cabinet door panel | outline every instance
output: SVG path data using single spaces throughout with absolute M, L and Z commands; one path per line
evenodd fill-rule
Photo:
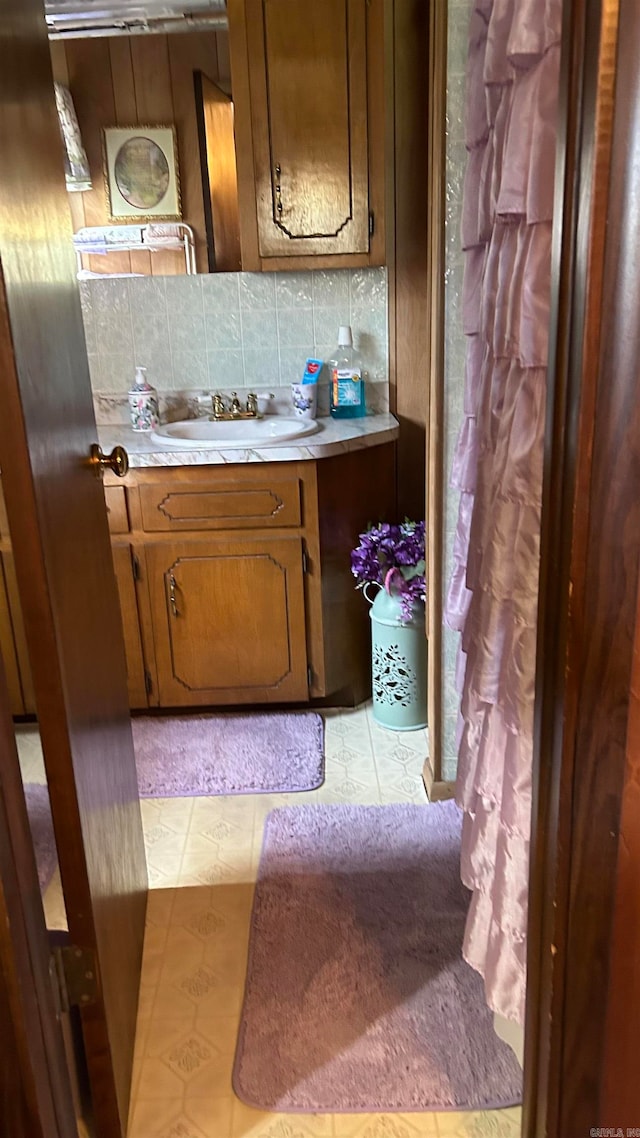
M 132 564 L 132 551 L 129 545 L 112 545 L 112 552 L 119 597 L 124 638 L 130 708 L 142 708 L 148 706 L 148 698 L 145 679 L 145 670 L 142 650 L 138 612 Z
M 322 0 L 322 4 L 301 0 L 247 0 L 247 25 L 257 202 L 259 251 L 262 256 L 298 256 L 308 254 L 369 253 L 367 107 L 366 0 Z
M 151 593 L 161 706 L 307 700 L 308 696 L 306 643 L 301 539 L 297 538 L 264 539 L 259 541 L 176 543 L 146 547 Z

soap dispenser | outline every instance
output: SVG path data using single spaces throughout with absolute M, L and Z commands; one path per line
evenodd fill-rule
M 135 383 L 128 393 L 132 430 L 142 432 L 151 431 L 158 427 L 160 422 L 157 391 L 146 381 L 146 368 L 138 365 L 135 370 Z

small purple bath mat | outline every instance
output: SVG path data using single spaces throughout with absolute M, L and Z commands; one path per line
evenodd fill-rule
M 314 790 L 324 782 L 324 725 L 321 717 L 314 713 L 273 713 L 241 714 L 134 719 L 132 723 L 140 795 L 144 798 L 208 796 L 262 793 L 283 793 Z
M 521 1102 L 522 1073 L 511 1050 L 495 1035 L 480 976 L 462 960 L 461 949 L 469 896 L 459 877 L 461 814 L 453 801 L 429 805 L 351 806 L 315 805 L 275 810 L 267 820 L 253 911 L 245 996 L 234 1070 L 234 1090 L 243 1101 L 262 1110 L 309 1112 L 363 1112 L 471 1110 L 506 1107 Z
M 41 893 L 44 894 L 53 876 L 57 863 L 57 854 L 47 786 L 30 783 L 25 783 L 24 790 L 27 810 L 32 836 Z

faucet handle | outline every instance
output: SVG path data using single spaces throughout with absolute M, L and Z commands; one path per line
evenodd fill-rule
M 246 408 L 248 413 L 252 415 L 257 416 L 258 410 L 258 399 L 256 393 L 250 392 L 247 398 Z
M 230 408 L 232 414 L 239 414 L 242 410 L 240 402 L 238 398 L 237 392 L 232 392 L 232 397 L 231 401 Z
M 224 414 L 225 410 L 224 401 L 221 393 L 217 392 L 213 394 L 213 412 L 214 416 L 219 416 Z

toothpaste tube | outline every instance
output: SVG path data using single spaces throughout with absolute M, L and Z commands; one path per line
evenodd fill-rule
M 317 384 L 321 370 L 323 365 L 323 361 L 317 359 L 309 358 L 306 362 L 305 369 L 302 380 L 302 385 L 313 384 Z

